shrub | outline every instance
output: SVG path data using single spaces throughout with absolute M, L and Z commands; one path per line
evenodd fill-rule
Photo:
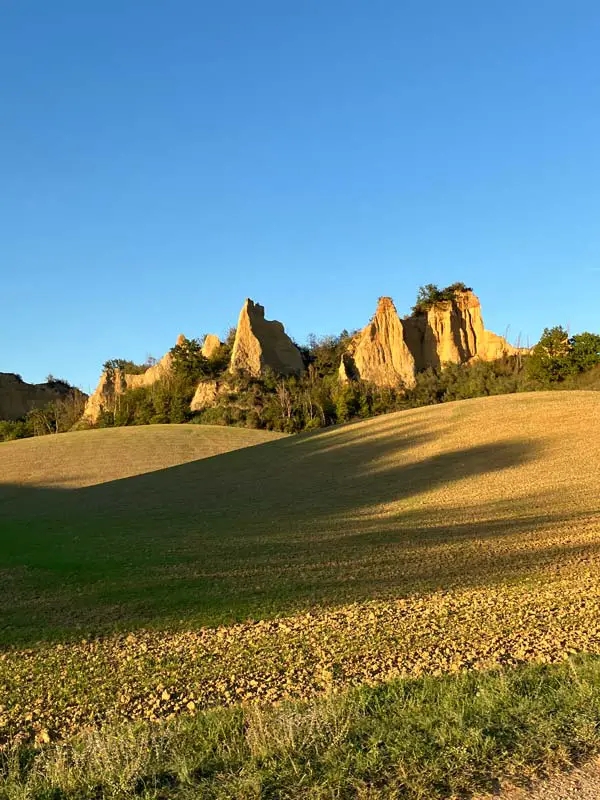
M 30 422 L 26 420 L 19 420 L 15 421 L 3 420 L 0 423 L 0 441 L 10 441 L 30 437 L 34 435 Z

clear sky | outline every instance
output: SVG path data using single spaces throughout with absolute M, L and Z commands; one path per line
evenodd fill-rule
M 575 331 L 600 329 L 600 4 L 593 0 L 124 0 L 0 0 L 0 371 L 16 371 L 29 381 L 42 381 L 49 372 L 91 390 L 106 358 L 161 356 L 182 332 L 189 336 L 223 332 L 235 322 L 245 296 L 261 303 L 301 343 L 309 332 L 332 333 L 365 326 L 381 294 L 392 295 L 401 314 L 408 312 L 420 284 L 465 281 L 480 295 L 488 328 L 533 342 L 545 326 L 561 323 Z

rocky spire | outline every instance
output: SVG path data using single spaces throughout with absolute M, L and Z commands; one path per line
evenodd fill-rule
M 284 327 L 280 322 L 265 320 L 264 307 L 247 298 L 240 313 L 230 364 L 231 371 L 244 371 L 254 376 L 262 375 L 269 369 L 280 375 L 300 374 L 304 368 L 300 351 L 285 332 Z
M 380 297 L 375 315 L 371 321 L 352 342 L 349 352 L 352 358 L 356 376 L 363 380 L 382 387 L 412 387 L 415 382 L 415 364 L 414 359 L 406 343 L 403 324 L 399 318 L 392 299 L 388 297 Z M 340 370 L 340 377 L 348 376 L 348 367 L 343 358 Z

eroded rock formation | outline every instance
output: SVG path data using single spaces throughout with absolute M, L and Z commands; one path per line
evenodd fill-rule
M 23 381 L 21 377 L 13 373 L 0 373 L 0 420 L 18 420 L 24 417 L 33 409 L 42 408 L 57 400 L 62 400 L 75 395 L 79 397 L 87 397 L 83 393 L 58 380 L 42 384 L 30 384 Z
M 197 412 L 214 406 L 220 394 L 225 390 L 223 382 L 212 380 L 199 382 L 190 405 L 191 412 Z
M 416 371 L 432 367 L 437 368 L 446 363 L 467 363 L 474 360 L 492 360 L 520 352 L 502 337 L 486 330 L 482 318 L 480 301 L 472 291 L 457 291 L 452 300 L 444 300 L 433 305 L 425 312 L 414 314 L 400 321 L 390 298 L 381 298 L 375 315 L 367 327 L 354 338 L 340 365 L 340 380 L 349 380 L 354 369 L 356 377 L 382 387 L 414 385 Z
M 93 394 L 89 396 L 84 410 L 83 419 L 93 424 L 97 422 L 103 410 L 109 412 L 114 411 L 117 397 L 130 389 L 150 386 L 163 378 L 170 373 L 172 365 L 172 356 L 169 351 L 155 364 L 140 374 L 131 374 L 117 368 L 108 372 L 103 372 L 97 387 Z M 177 344 L 181 344 L 184 339 L 183 333 L 177 338 Z
M 381 297 L 375 315 L 366 327 L 352 338 L 339 366 L 339 378 L 343 381 L 360 379 L 382 387 L 414 387 L 416 372 L 429 367 L 439 367 L 446 363 L 467 363 L 476 359 L 491 360 L 520 352 L 503 338 L 485 329 L 479 299 L 469 290 L 456 290 L 453 295 L 449 286 L 443 293 L 452 298 L 434 302 L 425 310 L 400 319 L 390 297 Z M 244 372 L 258 378 L 269 371 L 285 376 L 302 374 L 304 367 L 302 356 L 280 322 L 265 320 L 264 307 L 247 298 L 240 313 L 229 365 L 229 373 Z M 129 389 L 149 386 L 168 375 L 172 368 L 172 356 L 168 352 L 159 362 L 141 374 L 129 374 L 117 368 L 103 374 L 97 388 L 87 401 L 84 418 L 95 424 L 103 410 L 114 411 L 118 396 Z M 232 384 L 226 373 L 219 372 L 219 380 L 201 380 L 190 405 L 191 411 L 199 411 L 218 404 Z M 217 336 L 210 334 L 205 337 L 202 348 L 203 355 L 210 359 L 217 354 L 222 344 Z M 180 336 L 177 343 L 181 343 L 184 337 Z
M 480 301 L 472 291 L 456 292 L 453 299 L 436 303 L 427 312 L 413 315 L 404 320 L 407 339 L 418 370 L 430 367 L 438 367 L 446 363 L 467 363 L 473 359 L 492 360 L 507 355 L 512 355 L 518 353 L 504 338 L 486 330 L 483 321 Z
M 342 358 L 340 366 L 340 377 L 344 380 L 348 380 L 353 372 L 363 380 L 382 387 L 412 387 L 415 382 L 415 362 L 406 342 L 403 324 L 399 318 L 393 302 L 390 297 L 380 297 L 375 315 L 367 326 L 352 340 L 348 353 L 352 360 Z
M 286 333 L 282 324 L 276 320 L 270 321 L 265 319 L 264 307 L 247 299 L 240 313 L 231 358 L 230 367 L 232 371 L 244 371 L 256 377 L 263 374 L 269 369 L 277 374 L 284 375 L 300 374 L 304 368 L 301 353 Z

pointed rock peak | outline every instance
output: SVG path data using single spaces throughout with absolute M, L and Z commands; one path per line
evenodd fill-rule
M 230 364 L 231 371 L 243 370 L 254 376 L 262 375 L 269 370 L 281 375 L 300 374 L 304 368 L 300 352 L 285 332 L 284 326 L 278 321 L 265 319 L 265 310 L 263 306 L 247 298 L 240 313 Z
M 351 370 L 354 376 L 364 381 L 380 386 L 397 388 L 414 386 L 415 380 L 415 367 L 414 360 L 405 340 L 404 326 L 398 316 L 394 303 L 390 297 L 384 296 L 379 298 L 376 312 L 370 322 L 350 343 L 347 357 L 343 357 L 340 365 L 339 376 L 342 381 L 352 379 Z
M 388 313 L 390 312 L 397 313 L 396 308 L 393 301 L 391 297 L 385 296 L 381 296 L 378 301 L 377 309 L 376 314 Z
M 245 310 L 246 313 L 251 314 L 257 318 L 265 319 L 265 310 L 263 305 L 256 303 L 250 298 L 246 298 L 246 300 L 242 309 L 242 314 Z

